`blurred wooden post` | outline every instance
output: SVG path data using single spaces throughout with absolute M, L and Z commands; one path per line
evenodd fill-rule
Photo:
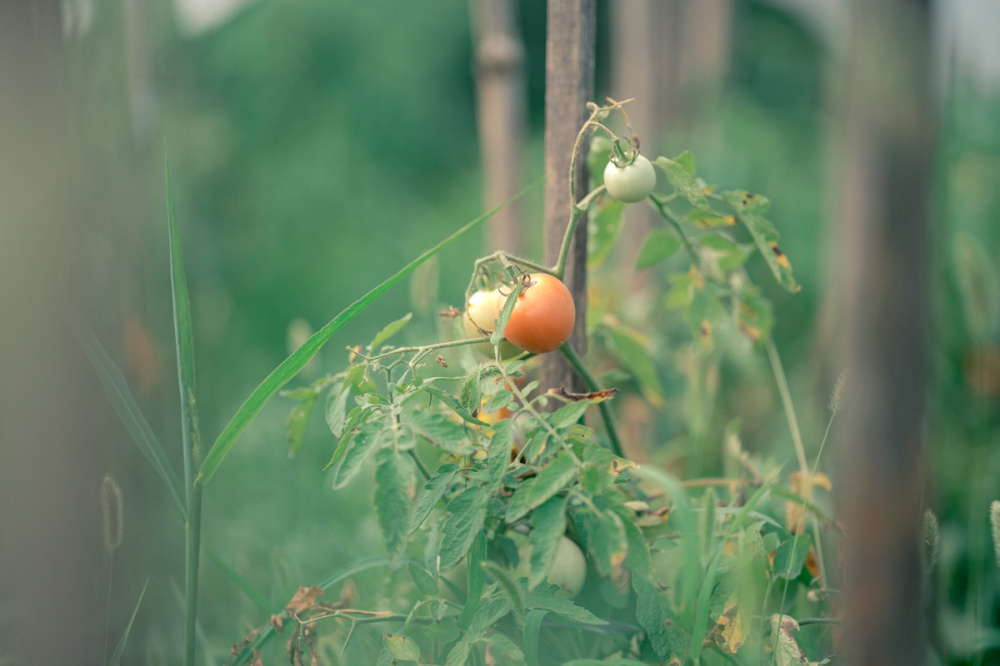
M 895 664 L 912 666 L 923 662 L 924 643 L 920 639 L 921 569 L 919 551 L 922 488 L 921 449 L 924 430 L 927 274 L 931 148 L 933 133 L 930 93 L 928 7 L 926 1 L 855 0 L 842 136 L 840 213 L 841 237 L 840 283 L 844 288 L 843 343 L 849 375 L 840 440 L 841 457 L 840 484 L 842 511 L 847 528 L 845 572 L 845 648 L 849 663 L 884 666 Z
M 30 664 L 99 664 L 103 647 L 106 562 L 101 544 L 100 485 L 105 450 L 96 422 L 100 409 L 92 371 L 67 326 L 67 305 L 80 306 L 71 278 L 77 248 L 72 242 L 81 223 L 69 167 L 70 143 L 67 139 L 65 77 L 59 0 L 3 0 L 0 4 L 0 176 L 0 313 L 0 541 L 0 597 L 4 616 L 0 626 L 0 649 L 11 662 Z
M 521 186 L 521 157 L 525 134 L 526 114 L 526 85 L 524 69 L 524 47 L 517 30 L 515 3 L 511 0 L 472 0 L 473 31 L 477 38 L 475 61 L 475 77 L 477 93 L 477 115 L 484 187 L 484 207 L 489 209 L 513 195 Z M 486 253 L 501 250 L 514 254 L 523 253 L 519 204 L 515 202 L 501 210 L 489 220 Z
M 594 88 L 595 0 L 548 0 L 546 55 L 545 148 L 545 204 L 544 239 L 546 264 L 555 265 L 571 210 L 568 177 L 572 150 L 580 129 L 589 115 L 585 104 L 592 100 Z M 576 231 L 568 260 L 565 282 L 574 296 L 577 317 L 571 343 L 582 357 L 586 351 L 585 315 L 586 311 L 586 287 L 587 229 L 586 220 L 582 220 Z M 550 353 L 544 359 L 542 380 L 543 388 L 562 387 L 575 391 L 584 391 L 584 385 L 560 353 Z M 576 194 L 578 200 L 587 194 L 588 176 L 584 159 L 579 159 L 576 168 Z M 587 144 L 582 147 L 581 157 L 586 156 Z

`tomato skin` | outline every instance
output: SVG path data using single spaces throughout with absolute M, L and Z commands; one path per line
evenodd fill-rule
M 529 275 L 514 307 L 504 332 L 507 339 L 521 349 L 535 353 L 546 353 L 558 348 L 569 339 L 575 325 L 576 311 L 572 295 L 568 289 L 558 278 L 544 273 L 535 273 Z
M 483 331 L 490 335 L 495 329 L 495 321 L 498 317 L 505 299 L 498 289 L 477 291 L 470 296 L 466 309 L 462 316 L 463 326 L 466 333 L 470 338 L 484 336 Z M 505 339 L 500 344 L 501 358 L 509 358 L 520 354 L 522 350 L 516 347 Z M 478 343 L 473 346 L 486 357 L 494 358 L 494 346 L 487 340 L 482 343 Z
M 604 181 L 608 194 L 619 201 L 626 203 L 636 203 L 648 197 L 654 190 L 656 183 L 656 174 L 653 166 L 648 159 L 641 155 L 637 155 L 632 163 L 622 168 L 615 165 L 613 161 L 609 161 L 604 172 Z

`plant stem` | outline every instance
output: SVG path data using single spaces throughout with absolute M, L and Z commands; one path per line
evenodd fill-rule
M 432 476 L 429 470 L 424 463 L 417 454 L 414 449 L 409 449 L 409 453 L 415 462 L 418 468 L 425 478 L 429 480 Z
M 674 213 L 665 205 L 654 196 L 650 196 L 649 199 L 657 209 L 663 218 L 667 220 L 682 241 L 693 263 L 696 267 L 700 265 L 700 259 L 696 251 L 681 226 L 679 221 Z
M 563 354 L 588 386 L 591 391 L 598 392 L 603 390 L 600 384 L 585 365 L 571 345 L 567 341 L 560 348 Z M 625 457 L 623 452 L 622 445 L 613 422 L 611 411 L 605 399 L 597 403 L 607 431 L 613 452 L 620 457 Z
M 108 592 L 105 643 L 103 664 L 107 664 L 107 654 L 110 626 L 110 615 L 111 597 L 113 574 L 114 550 L 111 550 L 110 557 Z
M 184 666 L 194 666 L 195 657 L 196 621 L 199 567 L 201 520 L 201 508 L 203 484 L 195 481 L 191 489 L 188 508 L 188 517 L 186 525 L 185 599 L 185 649 Z

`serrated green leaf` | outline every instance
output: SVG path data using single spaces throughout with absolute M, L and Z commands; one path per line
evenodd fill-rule
M 375 449 L 383 445 L 384 435 L 379 424 L 365 424 L 358 433 L 348 440 L 345 451 L 334 474 L 333 488 L 337 490 L 342 488 L 348 484 L 360 470 L 364 462 Z
M 376 483 L 375 500 L 375 507 L 381 529 L 385 538 L 389 555 L 397 556 L 404 550 L 410 521 L 410 512 L 411 506 L 409 488 L 412 477 L 407 472 L 410 468 L 410 460 L 390 446 L 377 451 L 375 458 L 376 468 L 375 479 Z
M 609 198 L 603 206 L 592 217 L 588 226 L 589 231 L 588 246 L 588 259 L 587 266 L 588 270 L 593 270 L 603 264 L 615 247 L 622 228 L 623 214 L 626 204 Z
M 444 451 L 461 455 L 466 455 L 472 453 L 473 449 L 467 437 L 463 426 L 450 420 L 442 414 L 427 410 L 416 410 L 408 414 L 405 425 L 416 434 Z
M 587 401 L 577 401 L 565 405 L 546 417 L 550 424 L 557 430 L 563 430 L 577 424 L 582 417 L 590 403 Z
M 476 418 L 467 410 L 452 396 L 446 392 L 432 385 L 426 384 L 420 388 L 436 397 L 440 400 L 465 421 L 472 424 L 482 426 L 489 426 L 489 424 Z
M 467 376 L 459 396 L 459 403 L 465 410 L 471 414 L 475 414 L 479 411 L 481 404 L 480 373 L 478 368 Z
M 367 408 L 355 407 L 347 416 L 342 434 L 339 440 L 331 459 L 323 469 L 323 472 L 338 463 L 348 448 L 353 437 L 353 430 L 361 424 L 370 415 L 371 410 Z
M 370 344 L 370 347 L 373 351 L 377 349 L 406 326 L 411 320 L 414 314 L 408 313 L 403 317 L 388 324 L 380 331 L 377 334 Z
M 624 529 L 620 518 L 612 513 L 599 512 L 585 514 L 581 531 L 598 573 L 603 576 L 613 576 L 617 564 L 623 563 L 627 548 Z
M 671 617 L 664 602 L 664 595 L 649 581 L 640 577 L 633 577 L 632 585 L 637 594 L 636 601 L 636 618 L 641 626 L 645 629 L 654 650 L 664 662 L 676 651 L 668 627 Z
M 487 640 L 490 646 L 490 653 L 495 662 L 504 666 L 523 666 L 525 658 L 520 648 L 511 640 L 503 634 L 496 633 L 489 636 Z
M 500 566 L 493 562 L 487 561 L 482 563 L 483 571 L 496 582 L 502 595 L 506 599 L 518 625 L 523 627 L 526 617 L 524 598 L 524 592 L 513 577 L 510 570 Z
M 490 400 L 485 409 L 488 412 L 495 412 L 503 408 L 507 407 L 513 403 L 513 394 L 509 391 L 505 389 L 500 389 Z
M 530 549 L 529 588 L 533 588 L 543 581 L 552 568 L 559 544 L 566 530 L 565 513 L 567 498 L 563 497 L 552 497 L 537 508 L 532 514 L 530 521 L 532 529 L 529 536 Z
M 648 341 L 637 333 L 618 323 L 610 323 L 607 327 L 611 349 L 629 372 L 635 378 L 648 401 L 655 406 L 661 405 L 665 398 L 665 393 L 657 372 L 657 365 L 649 349 Z
M 138 598 L 132 614 L 128 622 L 121 638 L 115 649 L 110 662 L 110 666 L 119 666 L 128 639 L 135 619 L 145 593 L 148 582 L 147 578 Z
M 448 654 L 445 664 L 445 666 L 466 666 L 471 648 L 471 644 L 465 640 L 461 640 L 452 647 Z
M 314 391 L 309 390 L 307 395 L 291 410 L 285 422 L 285 426 L 288 434 L 289 444 L 289 457 L 293 457 L 300 447 L 307 431 L 308 423 L 318 397 Z
M 391 654 L 394 659 L 409 661 L 420 661 L 420 650 L 418 645 L 410 638 L 406 636 L 397 634 L 385 634 L 383 644 L 387 652 Z
M 494 432 L 487 453 L 487 464 L 490 481 L 490 493 L 495 494 L 500 487 L 503 475 L 510 465 L 511 454 L 514 441 L 511 421 L 506 419 L 496 423 L 493 428 Z
M 506 512 L 506 522 L 511 523 L 527 514 L 530 510 L 529 504 L 531 497 L 531 487 L 535 484 L 537 479 L 534 476 L 521 480 L 520 484 L 509 501 Z M 518 517 L 512 519 L 512 515 Z
M 447 464 L 439 467 L 435 476 L 428 480 L 424 487 L 425 491 L 421 495 L 417 502 L 416 511 L 408 530 L 409 534 L 418 529 L 437 503 L 445 495 L 459 467 L 454 464 Z
M 325 419 L 332 433 L 335 437 L 340 438 L 343 434 L 347 418 L 347 411 L 346 409 L 347 401 L 350 395 L 350 386 L 345 382 L 341 382 L 333 385 L 330 389 L 327 396 L 325 407 Z
M 780 544 L 775 552 L 772 570 L 775 576 L 791 580 L 797 578 L 801 573 L 812 542 L 812 537 L 807 534 L 800 534 L 789 538 Z
M 793 278 L 791 266 L 786 256 L 778 247 L 779 236 L 773 224 L 762 215 L 771 204 L 768 199 L 760 195 L 754 195 L 742 190 L 722 192 L 722 198 L 734 211 L 750 232 L 756 244 L 778 283 L 791 292 L 799 291 L 800 287 Z
M 541 583 L 532 590 L 528 591 L 525 596 L 526 607 L 530 609 L 544 609 L 553 612 L 570 621 L 592 625 L 603 625 L 608 623 L 599 618 L 589 611 L 563 596 L 560 587 L 547 583 Z
M 561 450 L 538 474 L 530 486 L 524 482 L 515 493 L 507 510 L 506 522 L 510 523 L 519 519 L 525 515 L 532 509 L 540 505 L 559 492 L 571 481 L 575 478 L 579 470 L 577 464 L 569 454 Z M 517 501 L 517 495 L 527 492 L 527 499 Z
M 470 624 L 467 634 L 467 636 L 477 639 L 488 629 L 511 611 L 510 604 L 507 598 L 503 597 L 497 597 L 488 600 L 481 604 Z M 484 567 L 488 565 L 488 562 L 484 562 Z
M 659 167 L 665 174 L 667 178 L 677 191 L 697 209 L 711 210 L 704 193 L 691 173 L 687 171 L 683 163 L 660 156 L 652 163 Z
M 423 567 L 411 562 L 408 566 L 408 570 L 413 581 L 420 592 L 428 596 L 437 595 L 439 586 L 437 580 L 428 572 Z
M 635 270 L 643 270 L 665 260 L 677 252 L 682 246 L 682 242 L 677 236 L 662 230 L 654 229 L 648 235 L 639 251 L 635 266 Z
M 456 639 L 460 634 L 457 621 L 454 617 L 445 617 L 438 623 L 432 624 L 427 626 L 424 631 L 428 637 L 440 643 L 446 644 Z
M 486 535 L 481 531 L 474 539 L 468 554 L 467 579 L 467 600 L 458 619 L 458 626 L 464 629 L 469 627 L 483 600 L 482 596 L 486 581 L 486 575 L 481 565 L 487 559 L 486 546 Z
M 470 486 L 449 503 L 447 509 L 449 514 L 441 529 L 441 544 L 439 554 L 441 571 L 447 571 L 457 564 L 466 554 L 485 523 L 485 505 L 488 495 L 485 489 L 477 486 Z
M 419 256 L 352 304 L 314 334 L 264 379 L 245 401 L 219 435 L 202 464 L 198 475 L 204 483 L 211 478 L 239 435 L 260 411 L 268 400 L 301 370 L 332 336 L 385 292 L 412 272 L 419 266 L 490 217 L 501 208 L 539 186 L 543 181 L 539 180 L 487 213 L 470 222 Z

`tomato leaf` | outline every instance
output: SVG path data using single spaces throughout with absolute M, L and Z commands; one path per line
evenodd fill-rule
M 388 324 L 377 334 L 368 347 L 374 351 L 405 327 L 411 320 L 413 316 L 411 312 L 403 317 Z
M 552 567 L 559 544 L 566 530 L 565 513 L 567 498 L 563 497 L 552 497 L 541 505 L 532 513 L 530 521 L 532 530 L 529 536 L 530 550 L 530 565 L 529 588 L 533 588 L 543 581 Z
M 439 413 L 427 410 L 417 410 L 408 414 L 405 423 L 411 430 L 437 447 L 447 452 L 463 455 L 470 454 L 473 450 L 462 425 L 456 423 Z
M 480 605 L 470 624 L 467 636 L 477 639 L 488 629 L 494 625 L 502 618 L 510 612 L 511 612 L 510 603 L 506 597 L 496 597 L 486 601 Z M 490 563 L 484 561 L 483 566 L 489 566 Z
M 349 438 L 346 448 L 339 465 L 335 471 L 333 487 L 335 490 L 340 489 L 347 485 L 360 470 L 363 464 L 370 454 L 383 443 L 383 432 L 377 424 L 366 424 L 353 438 Z
M 483 561 L 482 565 L 483 571 L 498 584 L 500 592 L 507 601 L 510 609 L 518 625 L 523 627 L 526 619 L 524 592 L 513 577 L 510 570 L 490 561 Z
M 807 534 L 800 534 L 789 538 L 780 544 L 775 552 L 773 564 L 773 572 L 775 576 L 791 580 L 796 578 L 801 574 L 807 555 L 812 544 L 812 537 Z
M 424 486 L 425 491 L 420 497 L 417 503 L 416 512 L 409 526 L 408 533 L 411 533 L 418 529 L 437 503 L 445 495 L 459 467 L 454 464 L 447 464 L 439 467 L 436 475 L 430 478 Z
M 660 156 L 652 163 L 661 169 L 665 174 L 668 180 L 680 194 L 691 203 L 694 208 L 711 211 L 706 196 L 692 174 L 688 172 L 683 163 Z
M 451 570 L 466 554 L 485 523 L 485 504 L 488 497 L 486 490 L 477 486 L 470 486 L 449 503 L 447 508 L 448 516 L 441 527 L 441 543 L 439 553 L 441 571 Z
M 523 483 L 515 493 L 507 510 L 506 522 L 511 523 L 519 519 L 560 491 L 571 481 L 575 478 L 579 470 L 576 463 L 569 454 L 561 450 L 538 474 L 530 485 Z M 517 496 L 523 493 L 527 495 L 524 500 L 517 501 Z
M 378 451 L 375 457 L 376 467 L 375 479 L 376 483 L 375 500 L 375 507 L 381 529 L 385 538 L 388 552 L 393 556 L 399 556 L 405 547 L 410 519 L 411 500 L 409 491 L 412 480 L 411 461 L 391 447 L 387 447 Z
M 542 583 L 532 590 L 528 591 L 525 596 L 525 601 L 527 609 L 543 609 L 551 611 L 570 621 L 592 625 L 603 625 L 608 623 L 586 609 L 577 605 L 562 595 L 561 590 L 557 585 Z
M 507 666 L 523 666 L 525 662 L 525 656 L 518 646 L 506 636 L 499 633 L 491 634 L 487 639 L 489 644 L 490 653 L 493 663 L 500 664 Z
M 633 577 L 632 584 L 633 588 L 636 592 L 636 618 L 641 626 L 645 629 L 650 642 L 658 656 L 664 661 L 677 652 L 677 647 L 669 630 L 671 617 L 666 606 L 666 600 L 651 582 L 641 577 Z
M 325 406 L 325 419 L 331 431 L 335 437 L 339 438 L 343 435 L 346 419 L 346 409 L 347 401 L 350 395 L 350 385 L 346 382 L 338 382 L 331 387 L 328 393 Z
M 512 423 L 508 418 L 495 424 L 493 428 L 494 432 L 487 453 L 487 466 L 489 471 L 490 485 L 490 493 L 495 494 L 500 487 L 502 478 L 510 464 L 513 441 Z
M 778 247 L 779 236 L 773 224 L 762 215 L 771 204 L 766 197 L 739 190 L 723 192 L 721 195 L 723 199 L 734 211 L 750 232 L 761 253 L 778 283 L 791 292 L 796 292 L 801 289 L 792 275 L 792 268 L 786 256 Z
M 682 242 L 677 236 L 662 230 L 654 229 L 649 233 L 640 250 L 636 261 L 635 270 L 641 270 L 650 267 L 670 257 L 682 247 Z

